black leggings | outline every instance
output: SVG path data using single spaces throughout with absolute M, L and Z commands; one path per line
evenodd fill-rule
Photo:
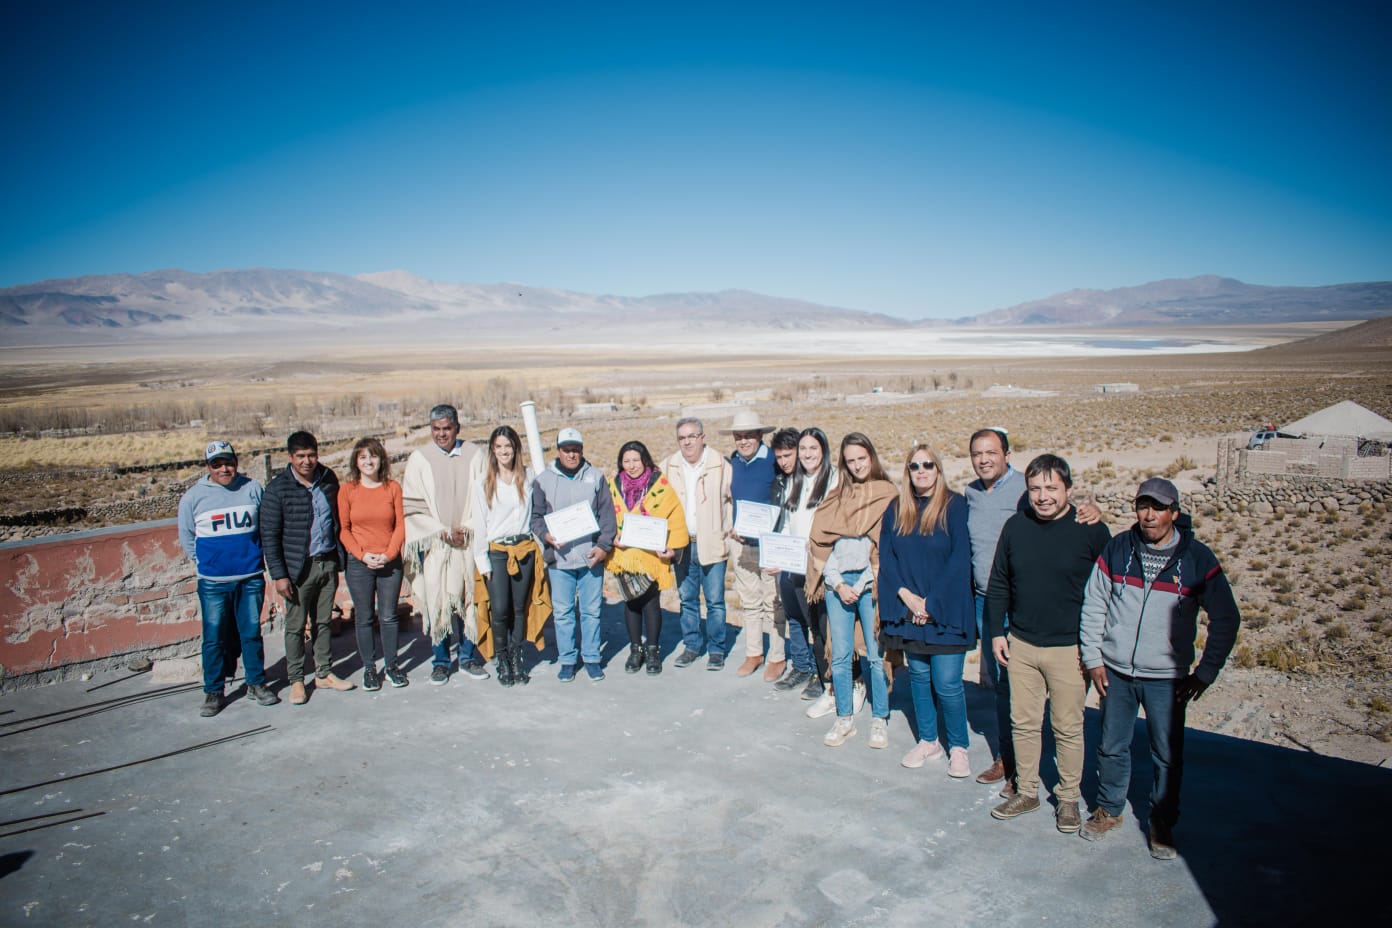
M 380 621 L 384 664 L 390 667 L 398 662 L 398 630 L 397 607 L 402 581 L 402 562 L 399 558 L 374 571 L 350 554 L 345 572 L 346 581 L 354 607 L 355 634 L 360 658 L 364 667 L 375 666 L 373 628 L 374 617 Z
M 490 600 L 491 622 L 496 652 L 514 645 L 520 645 L 525 639 L 528 604 L 535 566 L 535 552 L 530 552 L 518 561 L 519 569 L 517 576 L 510 575 L 507 570 L 508 556 L 506 552 L 489 550 L 490 573 L 486 584 Z
M 660 592 L 655 582 L 643 594 L 634 599 L 625 601 L 625 618 L 631 645 L 637 647 L 642 645 L 644 631 L 646 631 L 647 641 L 650 646 L 658 646 L 660 641 L 662 618 L 660 604 Z

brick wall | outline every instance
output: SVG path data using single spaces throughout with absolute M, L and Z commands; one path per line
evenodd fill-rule
M 1240 458 L 1245 461 L 1245 467 L 1240 468 L 1251 474 L 1280 474 L 1285 473 L 1289 459 L 1287 453 L 1275 450 L 1253 452 L 1245 451 L 1239 452 Z
M 1345 479 L 1365 479 L 1386 480 L 1392 477 L 1392 456 L 1372 456 L 1368 457 L 1348 457 L 1342 458 L 1343 469 L 1340 476 Z
M 190 641 L 201 635 L 193 567 L 178 546 L 175 520 L 155 522 L 0 544 L 0 578 L 4 591 L 0 601 L 0 662 L 6 679 Z

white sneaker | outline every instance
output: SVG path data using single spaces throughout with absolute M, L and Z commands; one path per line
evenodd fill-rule
M 853 714 L 858 714 L 863 708 L 866 702 L 867 694 L 865 683 L 862 681 L 855 681 L 853 688 Z
M 970 774 L 970 768 L 967 749 L 960 747 L 952 747 L 949 753 L 949 763 L 946 771 L 951 778 L 967 778 Z
M 828 746 L 841 746 L 850 737 L 856 734 L 853 717 L 838 717 L 824 738 L 824 743 Z
M 869 747 L 873 749 L 883 749 L 888 747 L 889 739 L 887 720 L 875 716 L 871 721 L 870 733 L 868 743 Z
M 831 687 L 827 686 L 823 691 L 822 695 L 812 702 L 805 712 L 805 716 L 812 719 L 825 717 L 835 711 L 835 697 Z
M 928 760 L 942 756 L 943 752 L 941 745 L 937 741 L 930 742 L 919 740 L 904 756 L 901 760 L 901 765 L 906 768 L 913 769 L 921 768 Z

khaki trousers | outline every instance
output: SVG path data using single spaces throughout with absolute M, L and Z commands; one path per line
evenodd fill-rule
M 305 629 L 309 626 L 312 640 L 316 676 L 322 679 L 332 672 L 332 659 L 331 619 L 337 585 L 337 565 L 334 561 L 312 560 L 306 578 L 295 587 L 296 599 L 285 603 L 285 645 L 287 664 L 287 678 L 291 683 L 303 682 L 305 659 Z
M 777 621 L 776 609 L 777 599 L 776 576 L 764 574 L 758 565 L 758 545 L 749 545 L 729 539 L 728 543 L 734 588 L 741 602 L 747 656 L 764 656 L 763 635 L 767 633 L 769 640 L 767 659 L 771 663 L 785 661 L 785 632 Z
M 1060 801 L 1077 801 L 1084 762 L 1084 708 L 1086 688 L 1079 662 L 1079 650 L 1077 645 L 1039 648 L 1011 635 L 1009 642 L 1010 711 L 1016 760 L 1017 788 L 1021 795 L 1036 795 L 1038 790 L 1044 712 L 1047 699 L 1050 709 L 1050 720 L 1054 735 L 1059 782 L 1054 795 Z

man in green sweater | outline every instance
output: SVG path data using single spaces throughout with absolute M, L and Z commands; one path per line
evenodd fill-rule
M 1053 454 L 1036 456 L 1025 472 L 1030 507 L 1007 520 L 997 545 L 986 598 L 985 617 L 994 657 L 1010 671 L 1010 712 L 1016 761 L 1016 791 L 990 813 L 1004 821 L 1037 809 L 1043 718 L 1047 699 L 1055 741 L 1059 782 L 1055 792 L 1057 829 L 1064 833 L 1076 833 L 1081 825 L 1078 803 L 1084 760 L 1083 722 L 1086 680 L 1079 657 L 1080 614 L 1086 585 L 1095 561 L 1111 537 L 1105 524 L 1082 525 L 1072 518 L 1068 495 L 1072 482 L 1068 462 Z M 1005 627 L 1005 615 L 1011 616 L 1008 637 Z

